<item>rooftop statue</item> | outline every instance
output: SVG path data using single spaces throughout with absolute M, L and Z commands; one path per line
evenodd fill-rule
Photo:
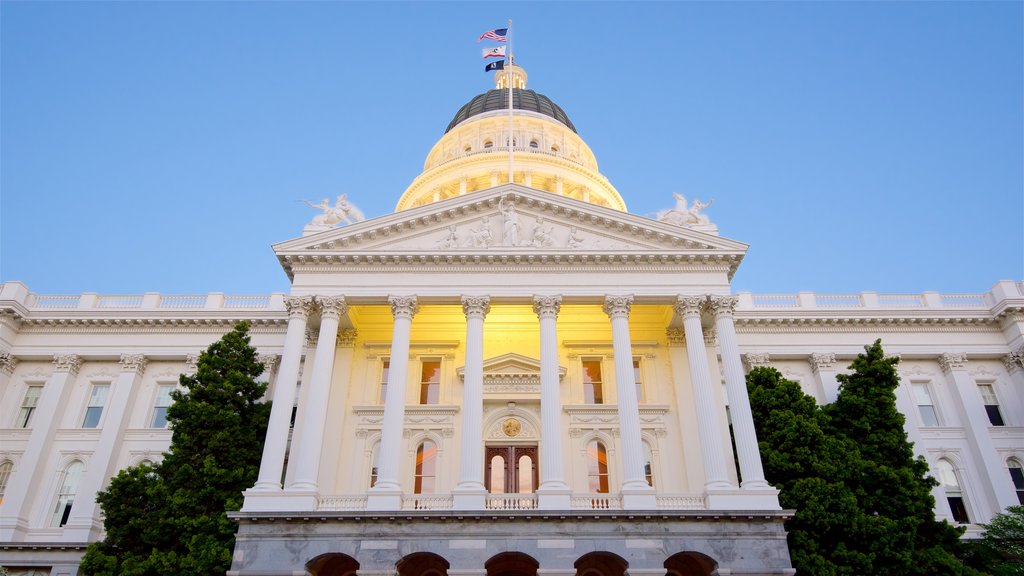
M 687 228 L 697 226 L 710 226 L 711 222 L 707 216 L 700 212 L 710 206 L 713 202 L 704 203 L 699 200 L 695 199 L 692 204 L 688 205 L 686 198 L 681 194 L 673 192 L 676 202 L 675 208 L 662 210 L 657 213 L 656 218 L 658 221 Z
M 332 206 L 327 198 L 323 198 L 319 204 L 314 204 L 307 200 L 303 200 L 306 204 L 313 208 L 321 210 L 322 214 L 315 215 L 310 223 L 311 226 L 326 227 L 334 227 L 340 223 L 351 224 L 365 220 L 365 216 L 357 207 L 347 200 L 347 194 L 342 194 L 337 197 L 335 204 Z

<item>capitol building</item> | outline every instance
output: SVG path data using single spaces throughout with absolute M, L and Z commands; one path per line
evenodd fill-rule
M 888 354 L 900 357 L 898 407 L 906 418 L 906 433 L 941 484 L 934 489 L 937 517 L 966 526 L 968 538 L 1004 508 L 1024 502 L 1024 281 L 1000 279 L 982 294 L 755 294 L 732 291 L 731 282 L 749 246 L 720 232 L 705 204 L 678 196 L 655 218 L 629 213 L 624 193 L 600 173 L 597 160 L 561 106 L 529 88 L 523 68 L 511 66 L 496 75 L 496 86 L 459 108 L 390 215 L 365 219 L 345 195 L 314 206 L 321 211 L 299 234 L 272 247 L 292 286 L 288 294 L 255 295 L 46 295 L 15 281 L 0 284 L 0 561 L 12 575 L 74 576 L 86 546 L 104 535 L 97 494 L 121 468 L 160 460 L 170 441 L 165 414 L 180 374 L 194 370 L 197 355 L 241 320 L 250 320 L 273 404 L 258 480 L 245 494 L 230 575 L 487 576 L 747 576 L 793 574 L 783 524 L 791 516 L 764 475 L 745 384 L 745 372 L 754 366 L 773 366 L 823 404 L 836 400 L 838 376 L 865 345 L 881 338 Z

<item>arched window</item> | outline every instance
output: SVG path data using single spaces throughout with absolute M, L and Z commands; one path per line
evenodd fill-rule
M 587 449 L 588 490 L 592 493 L 609 493 L 609 484 L 607 454 L 604 444 L 595 440 L 588 443 Z
M 940 459 L 938 463 L 939 481 L 946 494 L 949 505 L 954 521 L 959 524 L 965 524 L 970 523 L 968 512 L 965 503 L 959 479 L 953 466 L 947 459 Z
M 1021 462 L 1015 459 L 1010 459 L 1007 463 L 1010 476 L 1016 492 L 1019 501 L 1021 505 L 1024 505 L 1024 468 L 1021 463 Z M 2 479 L 2 468 L 0 468 L 0 479 Z M 2 496 L 2 492 L 0 492 L 0 496 Z
M 653 460 L 653 455 L 649 444 L 645 441 L 643 442 L 644 460 L 644 470 L 645 478 L 649 486 L 654 487 Z
M 535 149 L 539 148 L 539 142 L 535 139 L 531 139 L 529 143 L 529 147 L 533 149 Z
M 493 147 L 493 143 L 492 140 L 488 139 L 486 141 L 485 139 L 483 146 L 485 149 L 489 149 Z
M 472 149 L 471 145 L 467 144 L 466 144 L 463 149 L 464 153 L 469 153 L 473 150 Z
M 429 440 L 425 440 L 417 449 L 416 454 L 416 460 L 414 484 L 414 493 L 419 494 L 431 494 L 435 492 L 435 486 L 437 463 L 437 451 L 435 443 Z
M 81 462 L 76 460 L 69 464 L 64 471 L 53 515 L 51 521 L 51 527 L 62 527 L 67 523 L 75 498 L 81 476 L 84 466 Z
M 8 481 L 10 477 L 13 466 L 13 462 L 6 460 L 0 463 L 0 503 L 2 503 Z
M 559 147 L 556 145 L 552 145 L 551 147 L 551 151 L 555 153 L 559 152 Z
M 369 485 L 371 488 L 375 486 L 378 475 L 380 444 L 378 443 L 371 449 L 371 465 Z

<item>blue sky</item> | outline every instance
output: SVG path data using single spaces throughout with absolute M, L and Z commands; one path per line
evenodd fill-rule
M 388 214 L 461 104 L 492 86 L 474 39 L 514 18 L 514 49 L 534 88 L 562 105 L 633 213 L 645 215 L 672 205 L 672 191 L 715 202 L 708 213 L 723 235 L 752 245 L 734 280 L 734 289 L 758 292 L 983 292 L 999 279 L 1024 279 L 1024 15 L 1021 2 L 352 3 L 292 2 L 0 2 L 0 280 L 21 280 L 37 293 L 265 293 L 289 289 L 270 245 L 297 236 L 314 213 L 298 201 L 345 193 L 369 216 Z

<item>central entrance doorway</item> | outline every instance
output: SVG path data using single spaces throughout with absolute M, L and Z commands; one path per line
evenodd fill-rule
M 508 445 L 504 446 L 487 446 L 485 454 L 486 469 L 485 474 L 485 484 L 490 494 L 528 494 L 536 491 L 539 477 L 537 463 L 538 449 L 536 445 Z

